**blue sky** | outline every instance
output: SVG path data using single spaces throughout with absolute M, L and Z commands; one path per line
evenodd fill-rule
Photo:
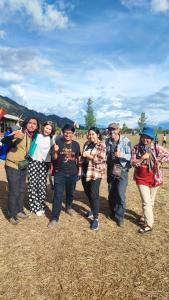
M 124 123 L 134 128 L 142 111 L 146 113 L 149 123 L 155 125 L 163 121 L 169 121 L 168 99 L 169 95 L 169 0 L 58 0 L 0 0 L 0 94 L 11 98 L 19 103 L 47 114 L 55 114 L 73 119 L 83 124 L 87 100 L 90 96 L 93 100 L 93 104 L 98 124 L 106 125 L 113 121 Z

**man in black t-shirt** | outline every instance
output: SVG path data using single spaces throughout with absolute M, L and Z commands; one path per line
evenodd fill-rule
M 54 228 L 57 223 L 59 219 L 60 214 L 62 205 L 63 193 L 66 192 L 66 212 L 71 215 L 73 214 L 72 205 L 74 193 L 76 185 L 77 178 L 78 172 L 78 167 L 80 152 L 80 147 L 79 143 L 73 140 L 73 135 L 75 130 L 74 126 L 66 124 L 62 129 L 63 134 L 63 138 L 56 140 L 55 144 L 53 148 L 53 156 L 55 172 L 54 179 L 54 194 L 53 201 L 52 216 L 51 220 L 48 225 L 49 228 Z

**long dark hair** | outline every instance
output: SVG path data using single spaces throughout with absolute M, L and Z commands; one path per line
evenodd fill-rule
M 98 128 L 93 126 L 94 127 L 90 127 L 88 130 L 88 135 L 89 133 L 89 131 L 93 131 L 97 134 L 100 141 L 102 140 L 102 136 L 99 129 Z
M 34 116 L 33 116 L 26 118 L 22 123 L 22 130 L 24 131 L 27 127 L 27 125 L 31 119 L 38 121 L 37 122 L 37 128 L 34 133 L 38 132 L 40 127 L 40 124 L 38 118 Z

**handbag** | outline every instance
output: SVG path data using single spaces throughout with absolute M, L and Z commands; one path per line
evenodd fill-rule
M 117 178 L 120 178 L 122 174 L 122 169 L 123 169 L 121 165 L 119 164 L 114 164 L 112 170 L 112 175 Z
M 28 165 L 29 165 L 29 161 L 31 161 L 27 158 L 24 160 L 20 161 L 19 160 L 17 164 L 18 166 L 19 171 L 20 170 L 24 170 L 27 169 Z

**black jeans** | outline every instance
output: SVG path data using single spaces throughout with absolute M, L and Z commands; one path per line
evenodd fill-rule
M 93 210 L 93 215 L 96 220 L 98 217 L 100 204 L 99 195 L 99 191 L 101 180 L 101 178 L 95 179 L 97 180 L 86 181 L 86 178 L 84 177 L 82 177 L 82 183 L 85 193 L 87 196 L 90 204 L 91 210 L 92 212 Z
M 25 187 L 27 170 L 21 170 L 15 169 L 11 167 L 5 166 L 6 173 L 8 182 L 8 190 L 9 188 L 8 197 L 8 213 L 10 218 L 16 217 L 17 213 L 22 212 L 23 212 L 23 202 L 25 194 Z
M 112 218 L 113 217 L 115 217 L 116 220 L 121 221 L 123 220 L 126 206 L 126 191 L 128 183 L 128 171 L 122 171 L 122 174 L 120 178 L 116 178 L 112 176 L 111 175 L 108 179 L 108 188 L 109 194 L 108 196 L 109 206 Z
M 59 220 L 60 212 L 61 212 L 63 195 L 64 191 L 66 191 L 66 209 L 70 209 L 72 206 L 73 198 L 77 180 L 77 174 L 68 174 L 61 172 L 55 172 L 54 179 L 54 193 L 53 202 L 52 215 L 52 219 Z

